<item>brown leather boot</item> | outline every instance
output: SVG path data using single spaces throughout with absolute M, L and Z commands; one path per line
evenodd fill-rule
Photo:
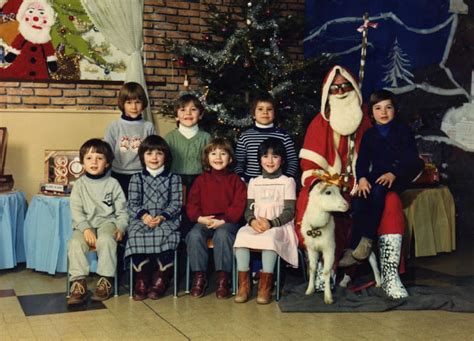
M 67 305 L 79 305 L 85 303 L 87 299 L 87 284 L 85 279 L 81 279 L 73 282 L 72 284 L 69 298 L 67 300 Z
M 155 300 L 164 295 L 166 291 L 169 286 L 171 279 L 171 273 L 174 267 L 168 267 L 166 270 L 162 271 L 158 269 L 154 272 L 152 281 L 152 285 L 149 290 L 148 294 L 148 298 Z
M 245 271 L 243 272 L 239 271 L 238 274 L 238 291 L 234 299 L 234 302 L 239 303 L 243 303 L 247 302 L 248 299 L 250 294 L 250 286 L 249 271 Z
M 231 275 L 227 272 L 223 271 L 219 271 L 217 272 L 216 291 L 216 295 L 217 299 L 225 299 L 229 297 L 231 293 L 229 280 L 230 276 Z
M 273 284 L 273 273 L 260 272 L 260 278 L 257 297 L 257 303 L 260 304 L 266 304 L 270 303 L 271 299 L 271 292 Z
M 148 288 L 150 280 L 150 266 L 148 262 L 141 267 L 141 271 L 136 271 L 135 285 L 133 294 L 133 298 L 135 301 L 139 301 L 143 300 L 147 298 Z
M 208 286 L 208 282 L 206 272 L 202 271 L 195 271 L 194 275 L 191 292 L 190 295 L 194 297 L 200 297 L 204 296 L 205 292 L 205 290 Z
M 91 298 L 91 300 L 96 301 L 104 301 L 108 299 L 112 296 L 112 285 L 109 280 L 105 277 L 100 277 L 100 279 L 98 280 L 96 289 L 94 293 Z

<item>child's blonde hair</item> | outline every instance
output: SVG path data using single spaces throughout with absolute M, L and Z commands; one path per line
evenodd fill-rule
M 142 103 L 142 109 L 146 109 L 148 106 L 148 99 L 146 95 L 145 91 L 141 85 L 135 82 L 129 82 L 122 85 L 120 90 L 118 98 L 118 106 L 121 111 L 124 112 L 124 105 L 126 101 L 136 99 L 140 100 Z
M 232 145 L 227 139 L 223 138 L 215 138 L 208 144 L 204 147 L 202 154 L 202 164 L 204 171 L 210 171 L 212 167 L 210 166 L 209 159 L 209 154 L 216 149 L 221 149 L 225 151 L 230 155 L 231 161 L 228 167 L 232 166 L 234 159 L 234 154 Z

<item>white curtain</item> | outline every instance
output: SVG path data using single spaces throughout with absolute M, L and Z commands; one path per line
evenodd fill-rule
M 142 85 L 148 94 L 144 74 L 142 58 L 143 37 L 142 33 L 143 23 L 143 0 L 80 0 L 83 6 L 92 22 L 99 30 L 107 41 L 112 44 L 118 49 L 128 55 L 129 59 L 125 78 L 125 82 L 136 82 Z M 144 113 L 144 118 L 153 122 L 150 105 Z

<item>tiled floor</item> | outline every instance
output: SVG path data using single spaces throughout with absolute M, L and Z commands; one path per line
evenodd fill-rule
M 326 340 L 474 340 L 474 314 L 439 311 L 395 311 L 380 313 L 282 313 L 275 302 L 266 306 L 257 305 L 254 298 L 246 304 L 234 304 L 232 300 L 217 301 L 212 292 L 200 299 L 191 298 L 181 290 L 179 299 L 170 295 L 156 301 L 135 302 L 129 298 L 124 287 L 121 291 L 121 295 L 104 302 L 105 308 L 96 306 L 94 310 L 27 316 L 18 296 L 39 295 L 28 298 L 42 308 L 48 305 L 65 305 L 65 295 L 43 296 L 38 294 L 65 293 L 66 279 L 64 275 L 53 276 L 32 271 L 21 266 L 16 269 L 0 271 L 0 340 L 81 340 L 85 339 L 158 340 L 305 340 L 313 339 Z M 474 251 L 469 245 L 452 253 L 411 261 L 410 269 L 427 269 L 455 276 L 474 275 L 473 257 Z M 415 283 L 428 280 L 414 278 Z M 89 282 L 92 290 L 94 285 L 92 277 Z M 437 279 L 427 279 L 435 284 Z

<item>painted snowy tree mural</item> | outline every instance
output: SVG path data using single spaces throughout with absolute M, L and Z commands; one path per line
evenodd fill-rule
M 393 46 L 388 58 L 389 59 L 389 63 L 385 65 L 387 71 L 383 80 L 384 82 L 389 83 L 391 87 L 398 87 L 398 80 L 400 79 L 410 84 L 413 84 L 412 78 L 415 76 L 409 71 L 410 63 L 408 55 L 404 53 L 399 44 L 396 37 Z

